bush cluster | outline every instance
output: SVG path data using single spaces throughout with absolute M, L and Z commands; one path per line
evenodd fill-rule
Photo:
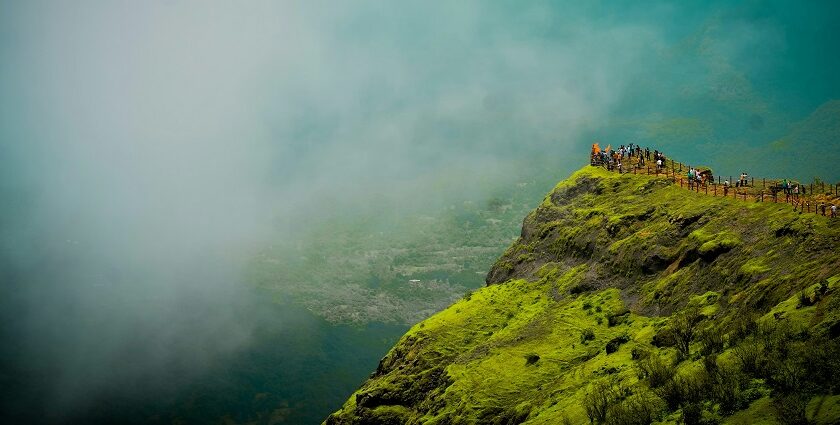
M 630 388 L 623 385 L 619 379 L 615 378 L 594 382 L 584 397 L 584 407 L 590 422 L 608 425 L 646 425 L 660 419 L 664 410 L 664 404 L 660 398 L 651 391 L 643 390 L 633 393 Z
M 712 327 L 696 332 L 699 320 L 689 312 L 675 316 L 666 332 L 659 333 L 673 339 L 677 354 L 676 359 L 638 350 L 633 351 L 639 378 L 647 382 L 648 386 L 669 411 L 681 409 L 683 422 L 687 424 L 706 424 L 714 422 L 721 416 L 727 416 L 748 407 L 749 403 L 770 392 L 778 421 L 787 424 L 806 424 L 805 408 L 811 397 L 820 394 L 836 394 L 840 389 L 840 341 L 791 326 L 787 321 L 760 325 L 743 318 L 735 321 L 727 338 Z M 680 361 L 689 358 L 691 342 L 696 339 L 701 344 L 700 353 L 693 353 L 701 357 L 703 368 L 678 371 L 676 366 Z M 732 361 L 721 363 L 716 355 L 727 347 L 732 348 Z

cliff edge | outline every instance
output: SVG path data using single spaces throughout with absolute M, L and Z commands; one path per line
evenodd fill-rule
M 743 201 L 686 191 L 662 177 L 613 173 L 587 166 L 556 186 L 537 209 L 525 217 L 520 238 L 499 258 L 486 277 L 487 285 L 412 328 L 381 361 L 376 371 L 325 424 L 529 424 L 598 423 L 621 424 L 676 423 L 840 423 L 840 260 L 840 220 L 792 211 L 791 205 Z

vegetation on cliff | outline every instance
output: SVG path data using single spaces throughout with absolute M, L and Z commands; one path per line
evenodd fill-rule
M 840 418 L 840 297 L 836 296 L 840 281 L 840 221 L 793 211 L 790 205 L 746 202 L 708 196 L 679 189 L 663 178 L 609 172 L 589 166 L 559 184 L 523 222 L 521 237 L 503 254 L 487 275 L 487 286 L 469 294 L 445 310 L 414 326 L 382 360 L 369 379 L 326 424 L 403 423 L 460 424 L 483 423 L 511 424 L 604 423 L 836 423 Z

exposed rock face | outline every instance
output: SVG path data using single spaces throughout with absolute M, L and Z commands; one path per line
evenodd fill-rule
M 837 413 L 840 372 L 840 297 L 834 296 L 840 282 L 840 221 L 792 212 L 788 205 L 753 203 L 714 197 L 682 190 L 663 178 L 610 173 L 589 166 L 558 185 L 524 221 L 520 238 L 498 259 L 486 277 L 487 286 L 412 328 L 381 362 L 369 381 L 337 412 L 328 418 L 326 424 L 403 423 L 465 424 L 470 423 L 647 423 L 656 420 L 691 422 L 694 414 L 721 419 L 733 415 L 762 415 L 782 421 L 805 419 L 831 422 Z

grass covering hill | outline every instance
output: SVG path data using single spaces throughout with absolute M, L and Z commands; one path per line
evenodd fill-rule
M 380 363 L 376 371 L 325 424 L 526 424 L 768 423 L 837 423 L 840 419 L 840 248 L 840 220 L 793 212 L 789 205 L 745 202 L 703 195 L 674 187 L 667 179 L 631 174 L 619 175 L 589 166 L 559 184 L 524 221 L 520 238 L 503 254 L 487 275 L 487 285 L 410 329 Z

